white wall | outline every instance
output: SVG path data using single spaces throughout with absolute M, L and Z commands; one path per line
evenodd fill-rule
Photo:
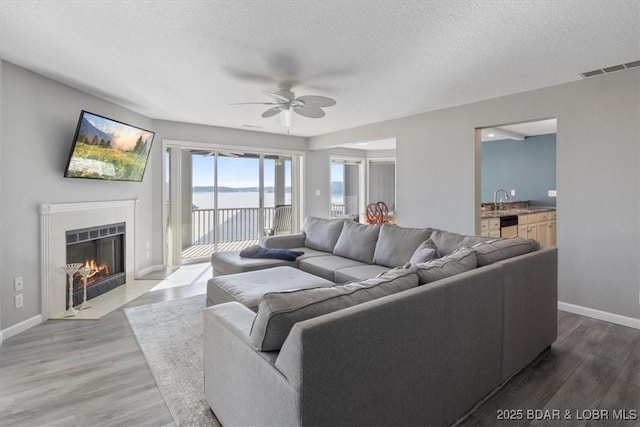
M 84 109 L 147 129 L 153 128 L 151 120 L 124 108 L 53 81 L 7 62 L 2 62 L 1 88 L 3 121 L 1 130 L 2 154 L 0 161 L 0 179 L 2 183 L 2 197 L 0 205 L 0 221 L 2 225 L 0 263 L 1 324 L 4 329 L 41 314 L 39 205 L 46 203 L 57 203 L 128 199 L 139 198 L 139 220 L 136 225 L 136 271 L 150 266 L 153 260 L 146 260 L 144 241 L 158 243 L 148 219 L 153 214 L 152 181 L 156 167 L 152 162 L 148 164 L 143 183 L 110 182 L 64 178 L 63 174 L 80 112 Z M 14 309 L 13 277 L 24 277 L 24 307 Z M 154 140 L 154 150 L 158 150 L 159 142 Z
M 312 138 L 309 143 L 310 149 L 320 149 L 352 141 L 397 137 L 398 221 L 404 226 L 430 226 L 465 233 L 476 233 L 478 223 L 480 186 L 479 145 L 475 140 L 474 128 L 558 117 L 557 158 L 559 277 L 559 299 L 564 302 L 633 318 L 640 318 L 639 293 L 640 289 L 640 71 L 636 69 L 490 100 L 417 115 Z M 307 176 L 307 188 L 313 188 L 327 179 L 325 173 L 316 165 Z
M 3 294 L 2 290 L 4 282 L 1 280 L 4 276 L 4 266 L 3 268 L 4 258 L 3 254 L 4 250 L 4 245 L 0 243 L 0 343 L 1 345 L 3 340 L 2 313 L 2 308 Z M 3 128 L 3 91 L 1 86 L 3 66 L 4 62 L 0 60 L 0 165 L 2 165 L 2 159 L 3 135 L 1 131 Z M 3 195 L 2 191 L 3 185 L 3 178 L 0 170 L 0 207 L 3 203 Z M 3 217 L 1 209 L 0 212 L 0 236 L 3 236 Z

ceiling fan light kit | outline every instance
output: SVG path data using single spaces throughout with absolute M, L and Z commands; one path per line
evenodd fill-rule
M 288 129 L 290 128 L 291 124 L 291 110 L 289 109 L 287 110 L 283 110 L 281 116 L 281 122 L 282 126 Z
M 263 118 L 271 117 L 281 113 L 281 125 L 286 128 L 289 135 L 292 119 L 292 112 L 308 118 L 323 118 L 326 114 L 322 108 L 330 107 L 335 105 L 336 101 L 327 97 L 315 95 L 307 95 L 296 98 L 294 93 L 290 90 L 286 88 L 275 92 L 263 91 L 263 94 L 273 99 L 271 102 L 253 102 L 233 104 L 232 105 L 248 104 L 267 105 L 275 105 L 263 112 L 261 116 Z

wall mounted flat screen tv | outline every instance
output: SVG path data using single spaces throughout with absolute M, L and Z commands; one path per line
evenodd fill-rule
M 83 110 L 80 115 L 73 143 L 64 173 L 64 177 L 96 179 L 119 181 L 142 181 L 155 133 L 92 113 Z

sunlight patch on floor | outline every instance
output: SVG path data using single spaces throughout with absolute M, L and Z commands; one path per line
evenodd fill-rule
M 151 289 L 151 292 L 190 285 L 196 282 L 206 282 L 212 275 L 212 268 L 210 262 L 195 264 L 183 265 L 176 271 L 163 280 Z

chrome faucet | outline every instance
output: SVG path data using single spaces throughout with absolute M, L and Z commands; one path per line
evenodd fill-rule
M 497 189 L 494 193 L 494 210 L 503 209 L 504 207 L 501 199 L 500 206 L 498 206 L 497 197 L 499 192 L 500 192 L 504 193 L 505 197 L 505 200 L 509 200 L 509 196 L 507 192 L 503 189 Z

